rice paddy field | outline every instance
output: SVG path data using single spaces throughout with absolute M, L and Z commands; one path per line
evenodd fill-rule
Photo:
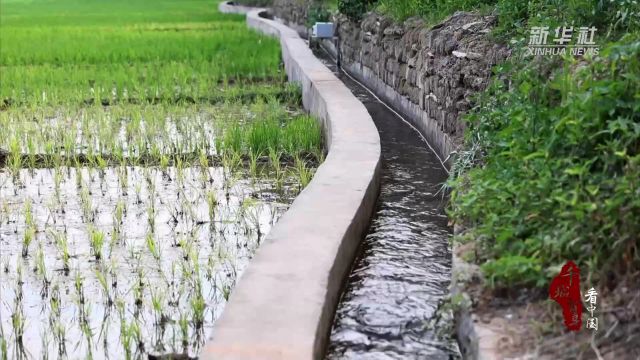
M 321 131 L 316 121 L 301 111 L 299 88 L 287 85 L 281 68 L 278 42 L 248 30 L 243 16 L 218 14 L 216 0 L 0 0 L 0 359 L 83 359 L 196 358 L 244 268 L 268 232 L 311 178 L 323 156 Z

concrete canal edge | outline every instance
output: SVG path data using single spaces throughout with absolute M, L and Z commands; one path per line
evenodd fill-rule
M 234 289 L 223 313 L 214 326 L 213 334 L 200 355 L 204 359 L 318 359 L 323 357 L 343 282 L 349 271 L 358 247 L 369 224 L 375 205 L 379 189 L 380 158 L 381 152 L 378 132 L 367 110 L 335 75 L 319 61 L 295 31 L 284 25 L 260 16 L 261 9 L 242 8 L 225 3 L 219 5 L 220 12 L 247 13 L 247 23 L 250 28 L 280 38 L 283 60 L 289 80 L 302 86 L 303 106 L 322 122 L 328 154 L 309 185 L 303 190 L 267 236 Z

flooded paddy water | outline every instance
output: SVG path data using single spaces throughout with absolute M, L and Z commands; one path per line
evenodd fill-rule
M 272 99 L 248 104 L 236 103 L 199 107 L 143 107 L 133 116 L 128 108 L 91 107 L 62 115 L 54 110 L 41 109 L 26 116 L 12 109 L 1 114 L 3 146 L 11 150 L 0 168 L 0 320 L 2 353 L 12 358 L 90 358 L 134 358 L 165 355 L 196 357 L 234 286 L 263 238 L 310 179 L 323 154 L 318 123 L 292 106 Z
M 20 117 L 10 110 L 1 116 L 4 145 L 11 150 L 0 169 L 0 322 L 2 354 L 17 358 L 96 358 L 134 358 L 165 355 L 197 356 L 238 279 L 261 241 L 310 179 L 322 155 L 319 124 L 292 106 L 273 101 L 191 109 L 187 107 L 163 109 L 145 108 L 138 118 L 114 115 L 123 109 L 93 108 L 61 116 Z
M 22 340 L 8 344 L 10 354 L 19 350 L 12 347 L 22 346 L 25 358 L 40 358 L 45 354 L 67 356 L 82 354 L 96 358 L 138 357 L 142 354 L 182 353 L 196 355 L 221 312 L 234 284 L 263 238 L 299 192 L 299 184 L 290 176 L 279 189 L 268 173 L 252 179 L 243 169 L 231 170 L 220 167 L 161 168 L 125 167 L 100 170 L 86 167 L 76 168 L 21 170 L 16 178 L 4 171 L 0 171 L 0 193 L 3 197 L 0 212 L 0 265 L 1 318 L 5 339 Z M 57 186 L 54 179 L 56 170 L 62 172 L 62 179 Z M 22 321 L 23 327 L 10 325 Z

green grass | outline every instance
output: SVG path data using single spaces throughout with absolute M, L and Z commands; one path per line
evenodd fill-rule
M 243 16 L 228 16 L 217 13 L 215 1 L 179 1 L 162 0 L 151 2 L 142 0 L 84 1 L 71 0 L 37 1 L 3 1 L 0 6 L 0 36 L 2 40 L 0 51 L 0 99 L 7 104 L 63 104 L 103 98 L 172 98 L 176 96 L 195 98 L 205 97 L 219 88 L 222 81 L 230 79 L 238 82 L 281 78 L 279 48 L 276 40 L 247 31 Z
M 13 1 L 1 2 L 0 95 L 0 147 L 10 150 L 13 155 L 10 165 L 15 170 L 27 164 L 16 152 L 28 154 L 31 168 L 45 156 L 49 166 L 66 164 L 133 159 L 149 164 L 161 163 L 161 156 L 190 153 L 194 161 L 199 154 L 214 155 L 214 135 L 222 145 L 220 152 L 231 149 L 241 155 L 250 153 L 266 155 L 268 149 L 291 150 L 290 156 L 320 152 L 319 128 L 307 121 L 305 127 L 286 126 L 286 122 L 299 116 L 284 109 L 299 106 L 299 89 L 285 84 L 280 64 L 280 51 L 277 41 L 247 29 L 243 16 L 219 14 L 214 1 L 136 0 L 89 1 L 69 0 Z M 317 136 L 312 140 L 299 140 L 299 136 Z M 295 127 L 306 135 L 290 134 Z M 232 141 L 237 131 L 240 137 L 238 141 Z
M 199 163 L 201 155 L 215 160 L 226 153 L 233 153 L 245 157 L 251 155 L 266 157 L 269 151 L 273 149 L 291 157 L 311 155 L 316 160 L 322 155 L 321 130 L 317 120 L 291 109 L 273 97 L 249 104 L 233 101 L 214 105 L 204 104 L 176 104 L 91 106 L 73 110 L 48 107 L 10 109 L 0 112 L 0 148 L 5 148 L 21 156 L 10 158 L 6 165 L 15 172 L 22 168 L 69 166 L 87 164 L 96 167 L 104 167 L 103 162 L 111 164 L 158 165 L 166 157 L 173 163 L 177 157 L 190 164 Z

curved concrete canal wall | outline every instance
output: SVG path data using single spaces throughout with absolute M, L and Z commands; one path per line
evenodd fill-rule
M 461 143 L 465 128 L 462 116 L 474 105 L 473 97 L 484 90 L 491 80 L 493 66 L 505 60 L 511 53 L 508 47 L 497 43 L 490 38 L 489 34 L 496 21 L 496 17 L 458 11 L 442 22 L 434 26 L 427 26 L 421 19 L 411 18 L 400 24 L 382 15 L 371 12 L 364 15 L 362 21 L 355 23 L 339 14 L 333 18 L 340 41 L 337 49 L 335 41 L 323 40 L 321 46 L 335 57 L 340 53 L 343 69 L 371 90 L 416 127 L 448 167 L 452 166 L 455 152 Z M 464 359 L 498 359 L 498 340 L 502 337 L 478 321 L 468 308 L 462 307 L 456 314 L 456 334 Z M 274 0 L 273 11 L 277 19 L 296 29 L 306 22 L 312 2 L 295 0 Z M 453 294 L 461 294 L 464 290 L 463 279 L 471 276 L 473 266 L 454 256 L 452 270 Z
M 280 39 L 283 61 L 289 81 L 301 84 L 304 107 L 322 122 L 328 153 L 311 182 L 296 199 L 290 208 L 271 231 L 237 284 L 221 317 L 216 323 L 212 338 L 200 355 L 205 359 L 318 359 L 324 355 L 335 308 L 339 300 L 342 284 L 348 273 L 360 242 L 369 224 L 379 190 L 380 144 L 379 135 L 367 110 L 332 72 L 319 61 L 295 31 L 279 23 L 260 17 L 261 10 L 252 10 L 247 13 L 247 25 L 252 28 Z M 240 7 L 221 3 L 220 12 L 238 12 Z

